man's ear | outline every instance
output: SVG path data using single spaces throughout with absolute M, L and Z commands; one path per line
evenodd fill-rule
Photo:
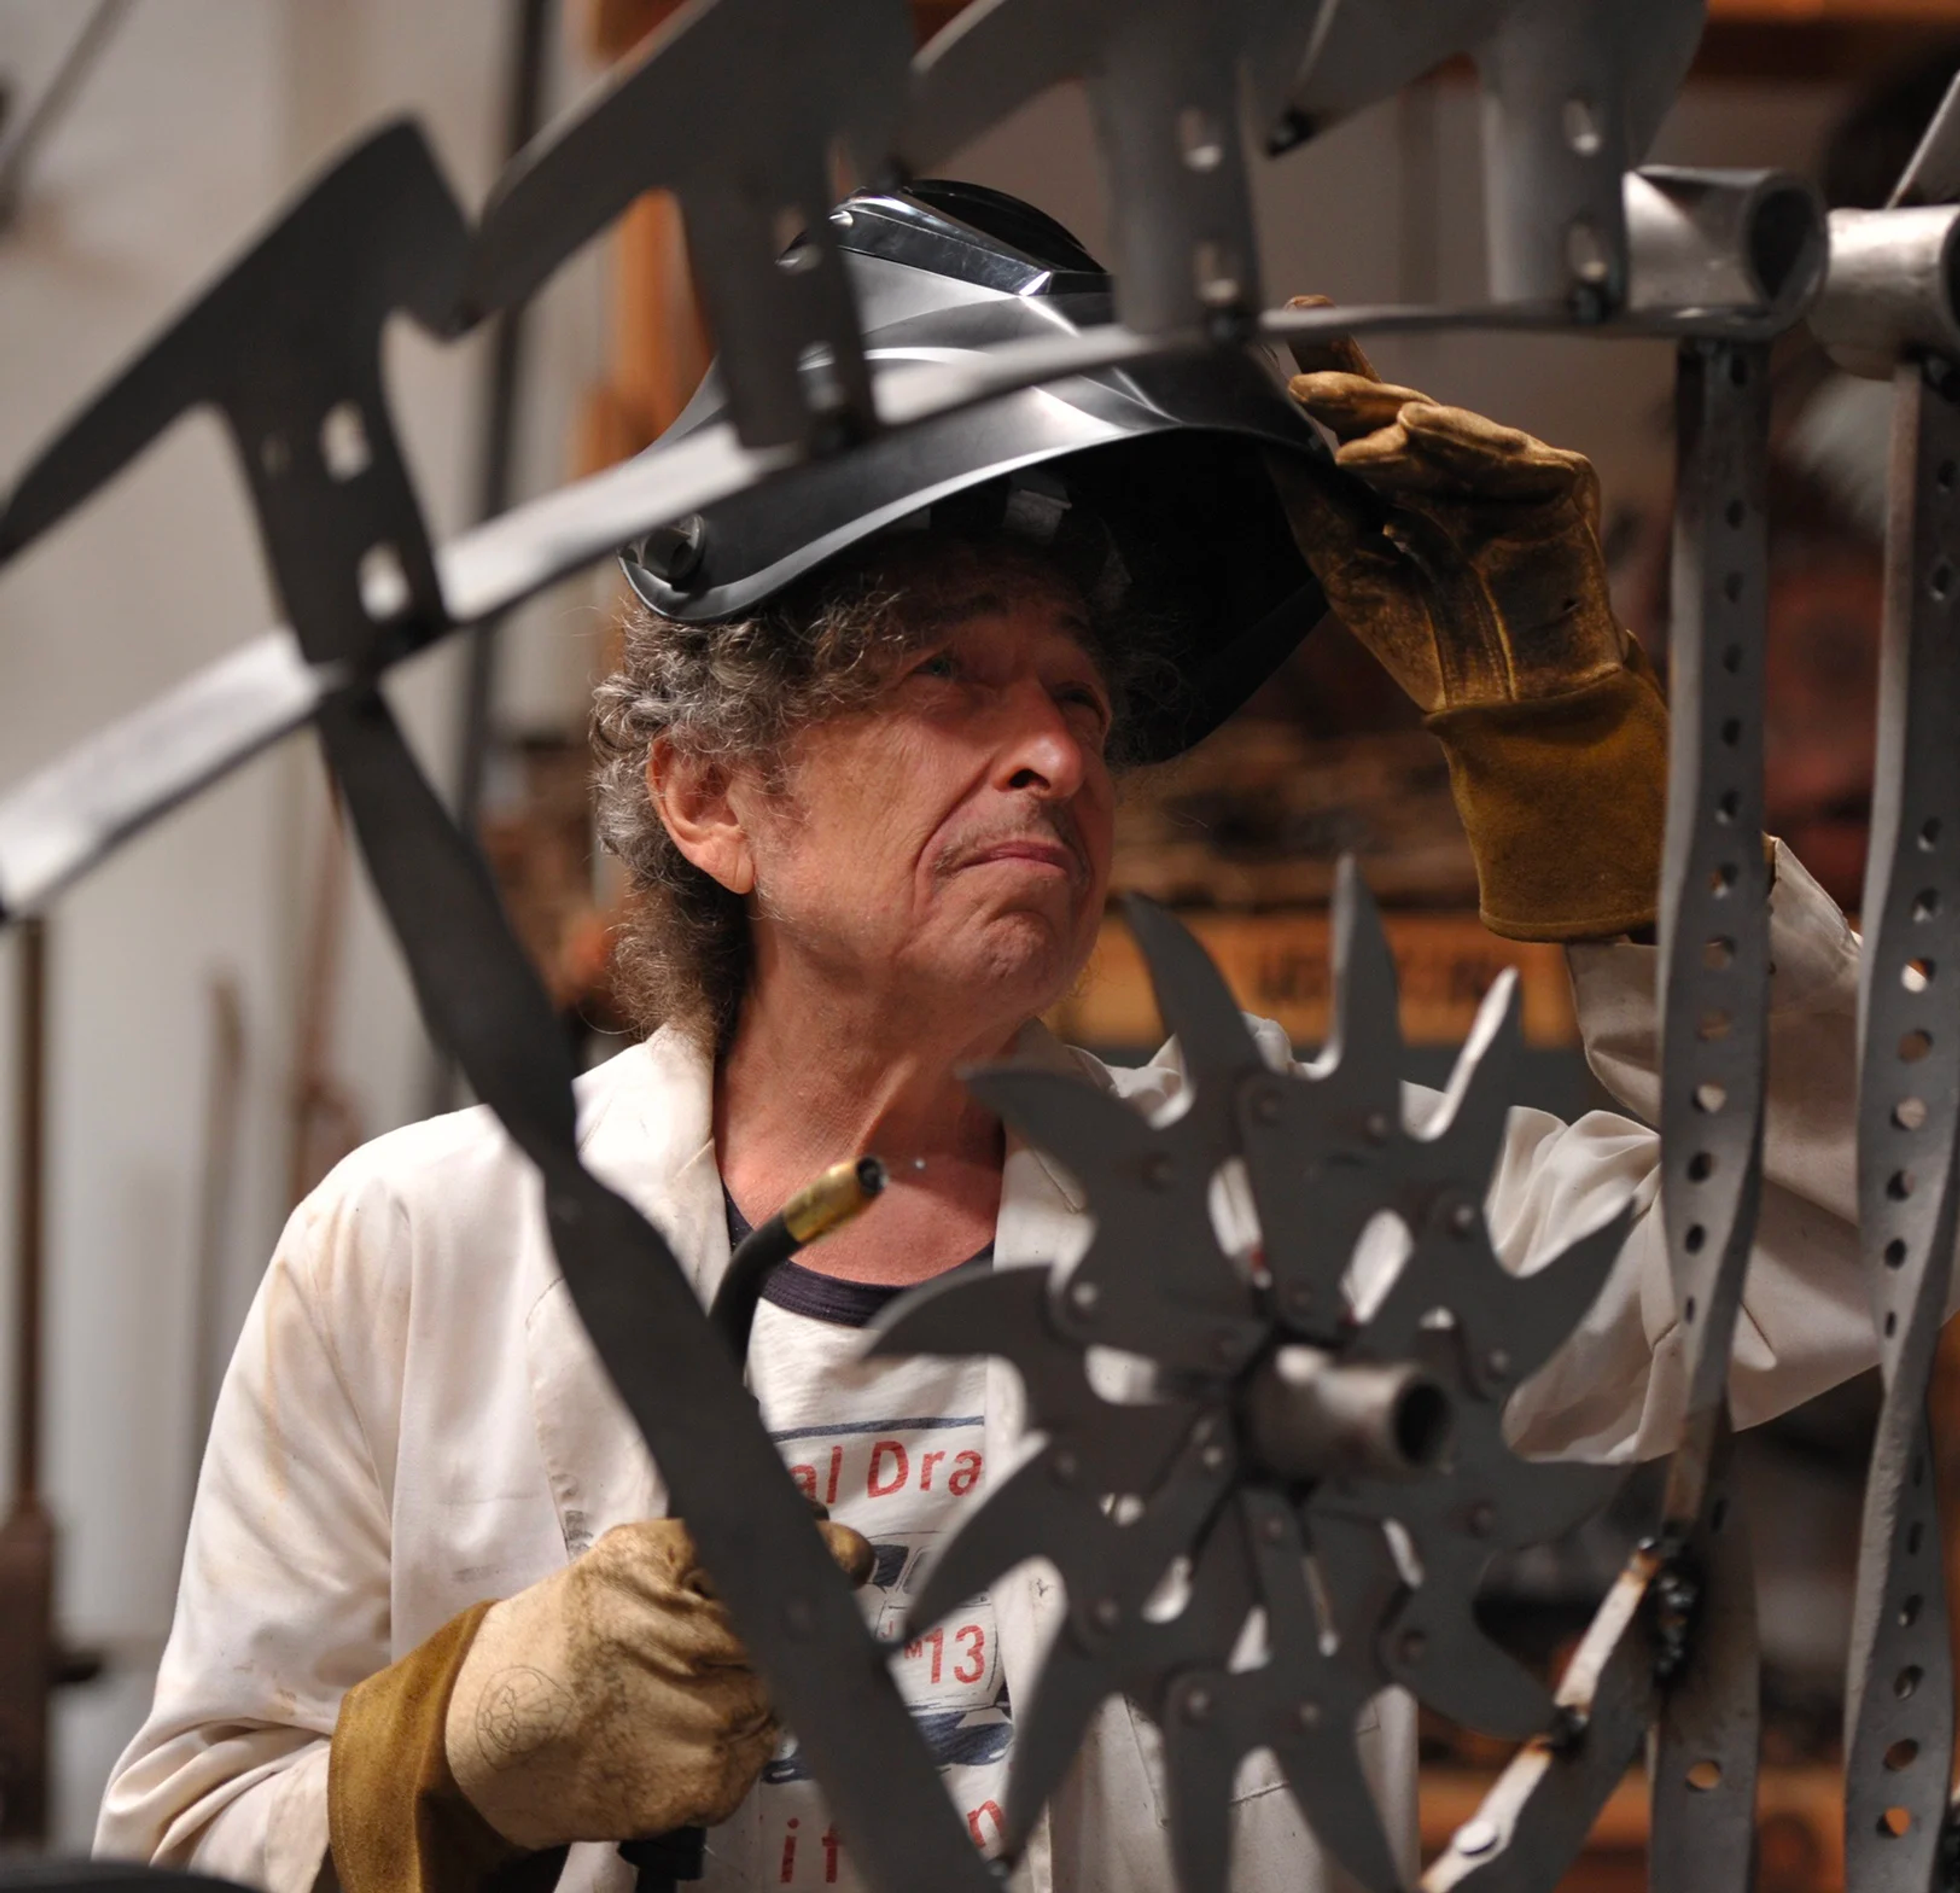
M 646 781 L 653 805 L 677 847 L 689 862 L 739 897 L 752 891 L 756 878 L 753 852 L 730 800 L 729 773 L 723 763 L 677 750 L 667 738 L 657 738 L 649 754 Z

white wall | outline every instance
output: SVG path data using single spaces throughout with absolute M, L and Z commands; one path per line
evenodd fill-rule
M 108 1763 L 142 1712 L 171 1601 L 197 1429 L 190 1389 L 195 1229 L 212 976 L 234 977 L 245 1003 L 248 1087 L 238 1200 L 222 1256 L 224 1324 L 234 1325 L 281 1220 L 298 992 L 325 808 L 312 751 L 298 742 L 253 765 L 128 849 L 56 907 L 49 1484 L 66 1534 L 62 1607 L 70 1630 L 123 1659 L 110 1681 L 68 1697 L 60 1713 L 59 1831 L 81 1845 Z M 491 175 L 501 107 L 503 9 L 475 0 L 142 0 L 45 158 L 18 228 L 0 237 L 0 479 L 264 219 L 300 177 L 387 112 L 418 112 L 467 206 L 477 204 Z M 0 576 L 0 782 L 9 781 L 262 626 L 272 613 L 238 490 L 213 424 L 183 425 L 88 508 Z M 1260 174 L 1268 294 L 1319 288 L 1345 300 L 1481 294 L 1481 225 L 1470 93 L 1437 94 L 1433 167 L 1411 172 L 1405 107 L 1383 107 Z M 1383 369 L 1595 454 L 1612 494 L 1650 500 L 1665 489 L 1667 351 L 1656 346 L 1456 339 L 1380 347 Z M 332 1059 L 371 1134 L 422 1108 L 428 1055 L 392 948 L 364 894 L 351 918 Z M 480 365 L 477 351 L 400 333 L 388 345 L 398 411 L 438 532 L 467 521 Z M 595 252 L 565 272 L 538 314 L 520 487 L 556 483 L 571 415 L 605 352 L 604 269 Z M 1034 104 L 950 167 L 1032 197 L 1101 247 L 1106 225 L 1080 101 L 1065 92 Z M 1663 135 L 1663 155 L 1711 161 L 1801 162 L 1835 100 L 1816 89 L 1723 88 L 1685 100 Z M 574 587 L 523 614 L 506 645 L 507 715 L 520 725 L 575 719 L 600 622 L 593 593 Z M 0 65 L 30 94 L 76 24 L 75 0 L 10 0 L 0 11 Z M 449 772 L 453 653 L 414 666 L 398 695 L 440 778 Z M 1427 203 L 1434 244 L 1402 241 L 1407 202 Z M 10 1008 L 0 1002 L 0 1066 L 11 1068 Z M 12 1177 L 0 1174 L 0 1228 L 11 1227 Z

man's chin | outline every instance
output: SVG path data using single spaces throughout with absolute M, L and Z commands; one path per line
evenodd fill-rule
M 963 937 L 955 964 L 947 967 L 949 986 L 966 986 L 976 1000 L 984 991 L 1001 1011 L 1013 1011 L 1026 1018 L 1035 1017 L 1066 995 L 1075 983 L 1093 945 L 1095 931 L 1072 907 L 1063 912 L 1029 903 L 978 917 Z

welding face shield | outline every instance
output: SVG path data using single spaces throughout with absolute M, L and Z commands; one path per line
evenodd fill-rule
M 622 564 L 638 596 L 664 616 L 694 623 L 743 616 L 820 564 L 879 534 L 928 527 L 968 534 L 1007 532 L 1049 547 L 1097 605 L 1114 607 L 1124 594 L 1162 627 L 1179 687 L 1163 700 L 1139 709 L 1128 747 L 1147 760 L 1173 756 L 1211 732 L 1268 677 L 1325 612 L 1325 601 L 1296 547 L 1265 461 L 1276 451 L 1331 470 L 1326 449 L 1265 355 L 1249 348 L 1171 357 L 1030 387 L 873 441 L 846 457 L 813 462 L 628 548 Z M 922 180 L 901 191 L 858 193 L 832 213 L 874 367 L 946 362 L 1008 341 L 1071 333 L 1114 319 L 1111 279 L 1059 224 L 1017 199 L 972 184 Z M 713 368 L 686 410 L 649 452 L 655 454 L 726 412 L 720 377 Z

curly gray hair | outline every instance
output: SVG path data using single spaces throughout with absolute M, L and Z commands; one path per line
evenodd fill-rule
M 751 970 L 746 902 L 687 859 L 674 842 L 650 795 L 647 774 L 654 745 L 663 737 L 684 754 L 759 765 L 779 785 L 782 744 L 798 730 L 870 702 L 906 652 L 931 640 L 941 602 L 980 580 L 1011 595 L 1063 588 L 1077 602 L 1082 593 L 1064 566 L 1026 541 L 1004 536 L 975 539 L 922 531 L 822 566 L 747 617 L 689 625 L 634 604 L 625 614 L 620 667 L 597 687 L 592 720 L 598 836 L 627 869 L 630 888 L 624 931 L 616 958 L 620 997 L 642 1030 L 673 1022 L 718 1051 L 730 1037 Z M 1090 604 L 1088 642 L 1116 708 L 1110 756 L 1118 767 L 1128 762 L 1125 731 L 1144 702 L 1162 700 L 1175 686 L 1160 630 L 1134 610 L 1102 610 Z

